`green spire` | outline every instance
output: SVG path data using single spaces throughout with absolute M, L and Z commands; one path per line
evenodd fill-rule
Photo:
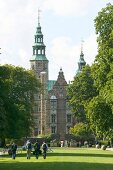
M 82 70 L 82 69 L 86 64 L 85 60 L 84 60 L 83 47 L 83 42 L 82 40 L 81 47 L 81 51 L 80 58 L 78 63 L 78 67 L 77 74 L 79 74 Z
M 31 60 L 31 61 L 34 60 L 47 60 L 45 53 L 45 50 L 46 46 L 44 44 L 43 39 L 43 35 L 41 30 L 40 21 L 40 12 L 42 11 L 38 10 L 38 25 L 36 29 L 36 33 L 34 37 L 35 37 L 34 41 L 35 40 L 33 47 L 33 54 Z

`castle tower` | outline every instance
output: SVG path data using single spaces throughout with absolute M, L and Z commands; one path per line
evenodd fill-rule
M 45 50 L 46 46 L 44 44 L 43 39 L 43 35 L 41 29 L 40 23 L 40 19 L 39 12 L 41 11 L 38 11 L 38 25 L 36 29 L 36 32 L 34 37 L 33 54 L 30 60 L 31 65 L 31 69 L 35 72 L 37 79 L 39 79 L 43 87 L 43 89 L 40 94 L 35 94 L 34 99 L 35 100 L 35 104 L 33 114 L 35 123 L 35 127 L 34 134 L 36 135 L 41 134 L 45 134 L 46 115 L 46 98 L 47 92 L 48 74 L 48 61 L 46 57 Z
M 69 128 L 73 126 L 73 122 L 72 113 L 68 105 L 68 100 L 67 93 L 66 89 L 68 85 L 65 79 L 62 69 L 60 69 L 57 80 L 49 80 L 48 75 L 48 61 L 46 57 L 45 50 L 46 45 L 45 47 L 43 40 L 43 35 L 41 30 L 40 21 L 40 17 L 38 13 L 38 25 L 36 29 L 36 32 L 34 37 L 33 54 L 30 60 L 31 68 L 34 72 L 38 80 L 41 82 L 42 86 L 40 93 L 34 95 L 34 100 L 35 106 L 34 104 L 33 114 L 35 126 L 34 131 L 34 136 L 49 134 L 53 134 L 61 140 L 65 140 L 67 134 L 68 135 L 69 133 Z M 82 54 L 81 57 L 82 59 Z

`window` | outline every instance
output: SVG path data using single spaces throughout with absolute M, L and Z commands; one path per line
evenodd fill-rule
M 44 69 L 48 68 L 47 67 L 47 64 L 45 62 L 44 64 Z
M 42 51 L 42 54 L 44 54 L 44 48 Z
M 39 95 L 35 94 L 34 95 L 34 99 L 36 102 L 39 98 Z
M 51 133 L 56 133 L 56 128 L 57 127 L 53 126 L 51 128 Z
M 38 42 L 40 42 L 40 38 L 38 38 Z
M 37 68 L 38 67 L 41 67 L 41 63 L 36 63 Z
M 67 126 L 67 133 L 69 133 L 70 128 L 71 127 Z
M 54 123 L 56 122 L 56 115 L 52 114 L 54 115 L 51 115 L 51 122 Z
M 41 54 L 41 50 L 39 48 L 38 50 L 38 54 Z
M 41 108 L 39 106 L 35 105 L 34 108 L 34 112 L 36 113 L 41 111 Z
M 38 121 L 38 119 L 34 119 L 34 124 L 37 125 Z
M 38 106 L 34 106 L 34 112 L 38 112 Z
M 41 110 L 40 106 L 39 108 L 38 106 L 38 112 L 42 111 Z
M 71 115 L 67 115 L 67 123 L 71 123 Z
M 69 102 L 67 100 L 66 102 L 66 109 L 69 110 L 70 110 Z
M 34 65 L 31 66 L 33 70 L 35 69 Z
M 50 104 L 51 102 L 50 106 L 51 104 L 51 109 L 53 109 L 57 108 L 57 101 L 55 100 L 51 100 Z

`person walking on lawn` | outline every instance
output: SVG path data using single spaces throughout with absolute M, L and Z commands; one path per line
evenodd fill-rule
M 16 155 L 17 145 L 14 141 L 11 147 L 12 158 L 15 159 L 16 157 Z
M 31 157 L 32 145 L 29 139 L 26 144 L 27 155 L 27 159 L 30 159 Z
M 38 159 L 40 152 L 40 145 L 37 139 L 36 142 L 34 145 L 34 151 L 36 158 L 37 159 Z
M 46 159 L 46 154 L 48 147 L 46 143 L 47 142 L 43 142 L 42 146 L 43 154 L 43 158 Z

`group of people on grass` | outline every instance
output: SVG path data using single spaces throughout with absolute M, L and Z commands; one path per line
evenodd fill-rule
M 27 152 L 27 159 L 30 159 L 31 158 L 31 154 L 33 147 L 34 149 L 33 153 L 35 156 L 37 160 L 40 154 L 41 156 L 41 152 L 42 154 L 44 159 L 46 159 L 46 154 L 48 147 L 45 141 L 44 141 L 42 145 L 41 146 L 39 142 L 38 141 L 38 139 L 34 144 L 33 146 L 31 142 L 29 139 L 26 143 L 25 148 Z M 14 160 L 16 157 L 17 145 L 14 141 L 11 147 L 11 151 L 12 157 Z M 41 149 L 42 147 L 42 151 Z

